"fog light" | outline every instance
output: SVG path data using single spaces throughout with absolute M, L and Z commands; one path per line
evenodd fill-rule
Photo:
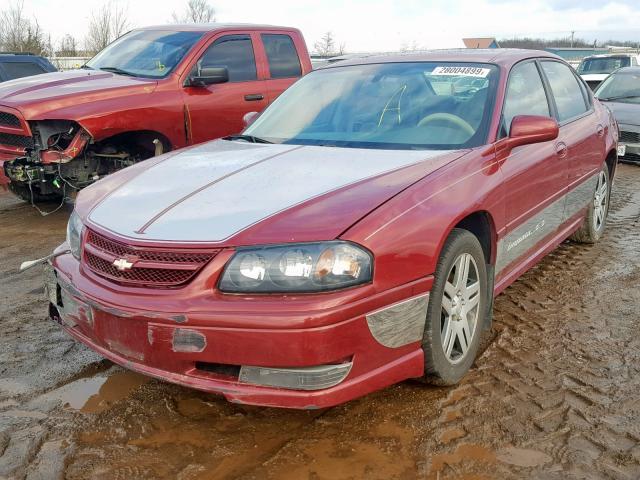
M 263 367 L 249 366 L 242 366 L 239 375 L 239 382 L 244 383 L 288 389 L 301 390 L 318 390 L 328 388 L 336 385 L 343 381 L 351 370 L 352 362 L 332 365 L 323 365 L 310 367 L 288 368 Z

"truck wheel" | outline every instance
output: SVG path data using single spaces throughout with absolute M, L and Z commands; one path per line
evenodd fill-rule
M 608 213 L 610 194 L 610 187 L 608 166 L 605 164 L 599 173 L 597 183 L 585 217 L 581 226 L 571 237 L 571 240 L 581 243 L 592 244 L 598 242 L 604 231 Z
M 487 302 L 489 298 L 486 263 L 484 253 L 478 239 L 468 231 L 461 229 L 454 229 L 445 244 L 436 268 L 434 283 L 431 291 L 422 345 L 425 358 L 425 380 L 436 385 L 452 385 L 457 383 L 472 366 L 478 351 L 483 328 L 487 321 Z

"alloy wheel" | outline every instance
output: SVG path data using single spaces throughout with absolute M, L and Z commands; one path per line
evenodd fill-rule
M 477 265 L 472 255 L 468 253 L 462 253 L 455 260 L 447 276 L 442 300 L 441 323 L 441 343 L 446 358 L 452 364 L 456 364 L 462 361 L 467 355 L 469 348 L 478 329 L 478 321 L 480 310 L 480 283 Z
M 606 216 L 608 197 L 608 185 L 605 172 L 600 171 L 594 197 L 593 223 L 595 231 L 600 231 L 604 224 Z

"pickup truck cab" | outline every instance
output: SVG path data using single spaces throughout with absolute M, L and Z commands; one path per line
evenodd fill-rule
M 36 201 L 54 197 L 67 196 L 108 174 L 160 153 L 239 132 L 244 128 L 243 117 L 250 112 L 259 112 L 297 79 L 311 70 L 311 62 L 301 33 L 295 28 L 234 24 L 156 26 L 133 30 L 112 43 L 78 70 L 45 74 L 0 84 L 0 162 L 5 161 L 4 169 L 13 191 L 23 198 Z
M 625 53 L 610 54 L 596 55 L 583 58 L 576 71 L 588 85 L 594 91 L 610 74 L 620 68 L 632 66 L 638 66 L 640 61 L 640 55 Z

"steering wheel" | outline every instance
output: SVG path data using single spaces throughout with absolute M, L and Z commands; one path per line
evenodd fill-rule
M 459 128 L 471 136 L 475 135 L 475 130 L 467 121 L 460 117 L 456 115 L 448 113 L 441 112 L 439 113 L 435 113 L 428 115 L 423 118 L 418 122 L 417 126 L 421 127 L 437 121 L 444 121 L 449 123 Z

